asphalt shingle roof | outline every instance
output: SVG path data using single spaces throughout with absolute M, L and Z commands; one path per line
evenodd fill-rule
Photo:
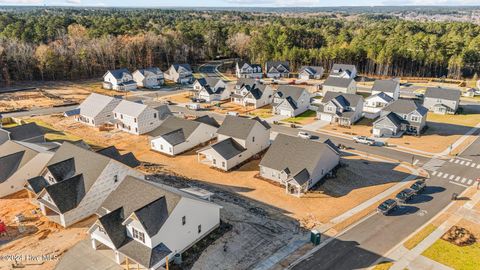
M 109 73 L 111 73 L 116 79 L 120 79 L 126 74 L 131 75 L 128 69 L 126 68 L 121 68 L 123 69 L 109 70 L 108 70 L 106 74 L 104 76 Z
M 152 76 L 163 75 L 163 72 L 159 69 L 161 68 L 155 67 L 147 67 L 149 68 L 139 69 L 138 68 L 138 72 L 145 76 Z
M 348 78 L 341 78 L 337 77 L 329 76 L 325 81 L 323 85 L 326 86 L 331 86 L 338 87 L 347 88 L 353 80 L 354 79 Z
M 210 148 L 211 148 L 215 151 L 221 156 L 225 159 L 228 160 L 235 156 L 236 156 L 245 151 L 246 149 L 244 148 L 234 140 L 232 138 L 228 138 L 224 140 L 211 145 Z
M 24 124 L 9 128 L 4 128 L 4 130 L 8 131 L 10 134 L 10 139 L 13 140 L 19 141 L 23 141 L 42 136 L 44 136 L 44 132 L 35 122 L 31 122 L 31 123 Z
M 0 145 L 0 183 L 2 183 L 12 176 L 16 171 L 22 167 L 36 156 L 40 151 L 26 146 L 19 142 L 15 141 L 7 141 Z
M 399 99 L 395 101 L 386 106 L 383 110 L 384 111 L 406 114 L 410 113 L 414 111 L 418 111 L 421 115 L 425 115 L 428 111 L 424 106 L 420 104 L 413 100 L 401 99 Z
M 223 135 L 241 139 L 246 139 L 257 122 L 263 125 L 266 129 L 270 129 L 270 126 L 264 121 L 258 118 L 249 118 L 226 115 L 225 119 L 219 129 L 218 129 L 217 133 Z
M 429 87 L 428 89 L 427 87 L 425 94 L 425 98 L 446 99 L 444 100 L 458 101 L 460 100 L 461 92 L 461 91 L 454 89 L 449 89 L 438 87 Z
M 399 82 L 391 79 L 392 80 L 375 80 L 374 85 L 373 83 L 372 91 L 379 91 L 384 92 L 391 93 L 395 92 L 396 88 L 399 86 Z
M 110 104 L 113 104 L 113 106 L 120 103 L 121 99 L 116 98 L 108 96 L 92 93 L 79 105 L 78 109 L 80 110 L 78 114 L 83 115 L 89 117 L 95 117 L 101 112 Z
M 326 92 L 322 100 L 322 103 L 327 103 L 332 100 L 334 100 L 344 107 L 346 106 L 355 107 L 361 99 L 362 100 L 364 99 L 361 95 L 346 93 L 333 92 L 329 91 L 327 92 Z
M 299 73 L 305 71 L 311 75 L 323 74 L 324 70 L 324 68 L 320 66 L 302 66 L 299 71 Z
M 300 87 L 293 86 L 287 85 L 283 85 L 279 86 L 277 91 L 276 92 L 277 95 L 282 98 L 290 97 L 295 101 L 297 101 L 301 96 L 304 91 L 306 91 L 304 88 Z
M 139 241 L 131 240 L 121 247 L 119 249 L 120 252 L 149 269 L 158 263 L 168 255 L 172 252 L 170 249 L 162 243 L 151 249 L 145 245 L 138 242 Z

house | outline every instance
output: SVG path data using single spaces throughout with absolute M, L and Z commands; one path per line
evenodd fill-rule
M 32 143 L 9 140 L 0 145 L 0 198 L 14 193 L 23 190 L 26 180 L 39 175 L 48 162 L 52 157 L 56 146 L 48 143 Z
M 106 123 L 112 122 L 114 119 L 113 115 L 113 111 L 123 99 L 92 93 L 80 104 L 78 108 L 79 110 L 77 115 L 75 115 L 75 121 L 83 123 L 92 126 L 100 126 Z
M 399 99 L 400 91 L 400 84 L 398 80 L 394 79 L 389 79 L 391 80 L 375 80 L 374 84 L 373 85 L 371 94 L 374 95 L 381 93 L 384 93 L 389 96 L 395 100 Z
M 468 89 L 462 93 L 462 96 L 467 97 L 474 97 L 479 94 L 480 94 L 480 92 L 473 88 L 470 88 Z
M 191 66 L 188 64 L 173 64 L 164 74 L 164 78 L 173 82 L 181 84 L 188 84 L 193 83 L 194 80 L 193 73 Z
M 105 200 L 97 210 L 98 220 L 88 229 L 93 249 L 97 249 L 102 244 L 112 250 L 117 264 L 126 264 L 127 269 L 162 269 L 168 259 L 172 261 L 176 254 L 180 254 L 202 239 L 219 226 L 220 222 L 220 211 L 222 207 L 169 186 L 154 183 L 128 176 Z
M 265 65 L 265 73 L 267 78 L 288 78 L 290 73 L 290 65 L 288 61 L 267 61 Z
M 379 92 L 375 94 L 373 94 L 365 99 L 363 110 L 365 114 L 364 116 L 370 119 L 372 119 L 377 118 L 380 114 L 381 110 L 387 106 L 389 104 L 395 100 L 391 97 L 391 96 L 384 92 Z
M 329 141 L 323 143 L 302 138 L 279 134 L 276 138 L 259 164 L 261 177 L 274 181 L 284 186 L 287 193 L 298 196 L 306 192 L 313 186 L 332 171 L 339 163 L 340 159 L 339 151 L 335 145 Z
M 237 62 L 236 65 L 236 77 L 239 78 L 243 78 L 260 79 L 263 77 L 263 73 L 262 68 L 260 64 L 253 64 L 246 62 Z
M 234 87 L 234 91 L 231 95 L 231 102 L 247 107 L 259 108 L 268 105 L 272 103 L 273 97 L 273 88 L 269 85 L 264 84 L 257 80 L 249 79 L 239 79 Z
M 219 78 L 209 77 L 205 78 L 201 78 L 196 80 L 193 85 L 193 89 L 195 97 L 199 99 L 203 99 L 208 102 L 216 101 L 225 100 L 230 98 L 230 90 L 227 86 L 225 82 Z
M 65 141 L 57 150 L 42 171 L 39 176 L 27 180 L 26 189 L 30 197 L 33 193 L 35 197 L 33 202 L 39 206 L 42 213 L 52 221 L 59 224 L 65 228 L 94 214 L 103 202 L 106 197 L 116 188 L 127 175 L 131 175 L 137 177 L 143 177 L 141 173 L 121 162 L 104 155 L 83 148 L 75 145 Z
M 189 150 L 199 145 L 207 142 L 217 137 L 216 133 L 219 125 L 214 118 L 207 116 L 200 117 L 194 120 L 189 120 L 172 116 L 170 116 L 156 129 L 149 133 L 151 149 L 168 155 L 174 156 Z
M 103 88 L 116 90 L 123 91 L 129 91 L 137 89 L 137 83 L 133 79 L 132 74 L 126 68 L 122 68 L 124 69 L 108 70 L 103 76 Z
M 273 100 L 272 109 L 274 114 L 284 115 L 285 116 L 294 117 L 308 110 L 310 103 L 310 95 L 304 88 L 287 85 L 281 85 L 275 92 L 273 96 Z
M 270 125 L 257 117 L 253 119 L 227 115 L 217 132 L 217 142 L 205 148 L 198 151 L 198 158 L 199 162 L 203 163 L 222 170 L 227 171 L 239 165 L 245 161 L 269 147 L 270 143 Z
M 423 130 L 426 125 L 426 118 L 428 110 L 414 100 L 400 99 L 392 102 L 381 111 L 380 118 L 373 123 L 373 134 L 375 137 L 390 136 L 400 136 L 404 133 L 409 134 L 419 135 Z
M 157 105 L 151 106 L 144 104 L 126 100 L 122 100 L 113 111 L 114 117 L 114 121 L 116 128 L 129 133 L 139 135 L 150 132 L 158 127 L 167 116 L 172 115 L 167 105 Z
M 334 64 L 330 72 L 330 76 L 336 77 L 340 78 L 353 79 L 357 76 L 357 70 L 355 66 L 356 65 L 344 64 Z
M 321 79 L 324 73 L 324 68 L 320 66 L 302 66 L 299 71 L 298 76 L 299 79 L 301 80 L 318 79 L 316 80 Z
M 352 78 L 348 78 L 336 77 L 330 75 L 325 81 L 323 84 L 323 95 L 327 92 L 335 92 L 344 93 L 355 94 L 356 92 L 356 82 Z
M 461 94 L 461 90 L 451 89 L 447 89 L 439 87 L 428 87 L 424 95 L 424 99 L 423 106 L 429 110 L 437 114 L 455 114 L 459 106 Z
M 341 126 L 348 126 L 352 125 L 360 119 L 363 115 L 363 105 L 364 101 L 362 95 L 353 94 L 349 94 L 333 92 L 327 92 L 324 96 L 322 100 L 322 104 L 318 105 L 317 114 L 317 118 L 323 121 L 327 121 L 332 124 L 337 124 Z
M 153 88 L 157 88 L 162 85 L 164 84 L 164 75 L 160 68 L 156 67 L 148 67 L 150 68 L 138 69 L 133 73 L 133 79 L 137 84 L 138 87 Z
M 7 128 L 0 128 L 0 145 L 7 141 L 11 140 L 34 143 L 41 143 L 45 142 L 44 131 L 34 122 L 29 123 Z

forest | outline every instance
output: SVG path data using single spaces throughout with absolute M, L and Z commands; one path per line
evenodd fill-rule
M 480 25 L 461 22 L 429 22 L 409 21 L 386 15 L 361 14 L 352 18 L 336 14 L 305 14 L 301 16 L 279 13 L 215 10 L 189 10 L 97 8 L 50 8 L 4 9 L 0 13 L 0 79 L 5 83 L 28 80 L 69 80 L 101 77 L 106 70 L 124 67 L 135 69 L 140 67 L 159 66 L 164 70 L 174 62 L 194 64 L 213 59 L 236 57 L 262 64 L 268 60 L 289 60 L 294 68 L 304 65 L 322 65 L 328 70 L 334 62 L 355 64 L 361 74 L 381 76 L 465 78 L 477 77 L 480 72 Z

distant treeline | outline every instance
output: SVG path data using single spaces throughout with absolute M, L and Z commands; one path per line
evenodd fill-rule
M 369 75 L 462 78 L 480 75 L 480 26 L 468 23 L 422 22 L 405 21 L 388 16 L 362 15 L 353 20 L 331 15 L 306 15 L 301 18 L 278 13 L 272 14 L 234 11 L 207 11 L 144 9 L 112 9 L 30 8 L 14 10 L 4 10 L 0 15 L 0 79 L 5 81 L 43 79 L 81 79 L 101 76 L 106 70 L 121 67 L 134 68 L 150 66 L 158 66 L 164 69 L 173 62 L 186 62 L 194 64 L 201 61 L 226 57 L 238 57 L 260 63 L 273 59 L 290 61 L 294 68 L 307 64 L 324 66 L 328 69 L 335 62 L 356 64 L 360 73 Z

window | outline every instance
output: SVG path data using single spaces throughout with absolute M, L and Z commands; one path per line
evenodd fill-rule
M 117 114 L 115 112 L 114 117 L 117 118 Z
M 182 225 L 185 225 L 186 223 L 186 216 L 183 216 L 182 219 Z
M 120 118 L 123 119 L 123 115 L 121 114 L 120 113 Z
M 138 128 L 135 128 L 135 132 L 138 132 Z
M 216 159 L 213 159 L 212 163 L 215 165 L 216 165 Z
M 419 122 L 419 117 L 417 116 L 413 116 L 412 114 L 411 119 L 411 121 L 418 122 Z
M 157 118 L 157 113 L 154 113 L 154 118 Z
M 252 142 L 255 142 L 255 137 L 252 137 Z
M 154 148 L 155 148 L 155 146 L 154 142 L 151 142 L 151 147 Z
M 225 167 L 225 162 L 222 161 L 222 167 Z
M 92 124 L 95 124 L 94 120 L 92 120 Z
M 118 175 L 114 175 L 114 182 L 117 183 L 118 181 Z
M 142 242 L 143 243 L 145 243 L 145 239 L 144 234 L 145 233 L 137 231 L 135 228 L 132 228 L 132 230 L 133 238 L 134 238 Z
M 163 144 L 161 144 L 160 147 L 161 150 L 163 150 Z
M 201 233 L 202 230 L 201 225 L 198 225 L 198 233 Z
M 137 118 L 134 118 L 134 123 L 138 122 L 137 121 Z
M 98 230 L 103 233 L 105 234 L 106 233 L 103 227 L 98 227 Z

